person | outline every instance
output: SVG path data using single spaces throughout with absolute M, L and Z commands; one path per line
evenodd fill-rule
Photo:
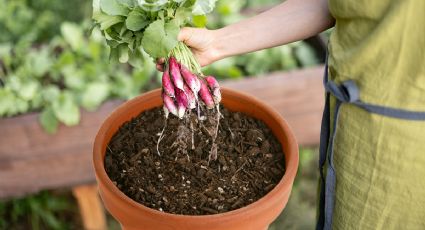
M 334 27 L 329 40 L 327 67 L 325 74 L 326 102 L 322 124 L 320 163 L 321 179 L 319 185 L 318 220 L 316 229 L 425 229 L 425 66 L 425 1 L 403 0 L 383 0 L 377 1 L 355 0 L 289 0 L 261 14 L 217 30 L 194 28 L 183 28 L 177 38 L 190 46 L 200 64 L 205 66 L 223 58 L 285 44 L 312 36 L 331 27 Z M 161 61 L 157 67 L 161 70 Z

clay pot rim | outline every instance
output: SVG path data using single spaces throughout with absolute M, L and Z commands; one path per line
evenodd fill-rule
M 286 193 L 290 193 L 293 181 L 296 175 L 299 160 L 298 149 L 298 145 L 292 130 L 289 125 L 276 110 L 258 99 L 245 93 L 225 87 L 221 87 L 223 96 L 230 95 L 234 97 L 238 97 L 250 101 L 258 107 L 265 111 L 278 122 L 280 126 L 284 129 L 288 139 L 288 151 L 296 153 L 290 159 L 285 158 L 285 174 L 276 186 L 269 192 L 258 200 L 244 207 L 223 213 L 203 215 L 188 215 L 167 213 L 154 209 L 150 208 L 139 203 L 127 196 L 115 186 L 107 174 L 104 165 L 104 157 L 102 157 L 102 151 L 101 140 L 105 138 L 105 133 L 109 131 L 109 124 L 115 121 L 115 117 L 124 112 L 130 107 L 135 104 L 139 104 L 141 96 L 146 99 L 160 95 L 161 89 L 156 89 L 145 93 L 136 97 L 117 107 L 103 122 L 95 138 L 93 150 L 93 162 L 96 174 L 96 178 L 119 200 L 132 207 L 151 214 L 161 216 L 167 218 L 193 220 L 205 220 L 229 218 L 237 218 L 236 216 L 244 215 L 248 212 L 255 210 L 268 208 L 270 203 L 278 202 L 280 197 L 284 196 Z

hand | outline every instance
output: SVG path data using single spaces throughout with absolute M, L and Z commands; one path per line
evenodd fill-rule
M 215 38 L 214 30 L 210 30 L 201 28 L 196 28 L 186 27 L 181 29 L 178 36 L 178 40 L 183 42 L 190 47 L 195 56 L 195 57 L 201 66 L 205 66 L 214 62 L 220 59 L 220 55 L 214 46 Z M 156 66 L 159 71 L 163 71 L 163 65 L 164 61 L 163 59 L 159 59 Z

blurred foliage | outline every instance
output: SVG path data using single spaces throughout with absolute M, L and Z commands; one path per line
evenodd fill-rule
M 94 30 L 90 37 L 84 36 L 84 29 L 88 26 L 65 22 L 60 27 L 60 34 L 51 39 L 49 43 L 43 44 L 36 47 L 23 44 L 13 46 L 8 43 L 0 43 L 0 57 L 1 61 L 0 78 L 2 85 L 0 89 L 0 116 L 11 116 L 29 111 L 41 111 L 40 121 L 46 131 L 54 133 L 59 122 L 69 125 L 77 125 L 80 118 L 80 106 L 90 111 L 94 110 L 108 98 L 123 98 L 127 99 L 136 96 L 154 73 L 154 64 L 149 60 L 144 58 L 146 69 L 134 69 L 127 65 L 109 62 L 107 57 L 109 52 L 106 48 L 99 31 Z
M 91 13 L 91 1 L 83 0 L 62 1 L 48 0 L 0 0 L 0 43 L 9 42 L 9 43 L 28 42 L 33 42 L 38 43 L 48 41 L 59 32 L 62 21 L 82 22 L 85 18 L 89 18 Z
M 72 201 L 71 193 L 57 193 L 44 191 L 37 194 L 18 199 L 2 202 L 0 202 L 0 229 L 5 229 L 23 230 L 30 229 L 34 230 L 47 229 L 58 230 L 73 229 L 77 229 L 81 227 L 78 221 L 78 210 L 75 202 Z
M 108 61 L 109 51 L 98 29 L 90 32 L 91 1 L 74 0 L 70 1 L 36 0 L 20 0 L 12 1 L 0 0 L 0 45 L 0 117 L 6 117 L 33 111 L 40 111 L 39 120 L 46 131 L 54 134 L 60 121 L 66 125 L 75 125 L 79 123 L 80 117 L 80 106 L 90 111 L 95 110 L 101 103 L 110 98 L 119 98 L 128 99 L 138 95 L 155 73 L 153 62 L 147 59 L 139 59 L 146 64 L 144 69 L 134 69 L 129 66 Z

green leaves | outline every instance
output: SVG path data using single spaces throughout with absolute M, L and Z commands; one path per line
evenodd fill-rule
M 180 27 L 187 25 L 193 16 L 193 22 L 196 26 L 201 27 L 205 26 L 206 22 L 205 15 L 213 10 L 216 0 L 93 0 L 93 18 L 99 26 L 111 49 L 110 56 L 110 60 L 117 60 L 123 63 L 128 61 L 132 65 L 141 63 L 135 60 L 137 57 L 135 50 L 142 48 L 147 53 L 153 58 L 166 57 L 177 44 L 177 37 Z
M 319 61 L 315 53 L 313 48 L 307 45 L 301 45 L 302 43 L 300 42 L 298 46 L 297 46 L 295 50 L 295 54 L 302 66 L 307 66 L 305 67 L 313 66 L 319 63 Z
M 49 50 L 45 47 L 41 47 L 41 49 L 37 51 L 39 52 L 32 51 L 27 53 L 26 65 L 31 75 L 33 75 L 37 77 L 41 77 L 48 71 L 51 66 L 53 60 L 50 56 Z
M 99 23 L 100 27 L 101 30 L 105 30 L 116 24 L 124 21 L 125 19 L 125 17 L 119 16 L 112 16 L 101 13 L 94 13 L 93 15 L 93 19 L 94 19 Z
M 55 117 L 57 117 L 59 121 L 63 122 L 66 125 L 70 126 L 78 124 L 78 123 L 80 119 L 80 112 L 78 106 L 75 101 L 72 94 L 68 91 L 63 91 L 52 104 L 53 114 L 54 112 Z
M 52 109 L 53 108 L 48 107 L 46 108 L 45 108 L 39 116 L 39 119 L 40 123 L 46 132 L 52 134 L 56 132 L 57 130 L 58 124 L 59 124 L 57 119 Z
M 116 0 L 100 0 L 100 9 L 105 13 L 112 16 L 119 15 L 125 16 L 128 14 L 129 10 L 127 7 L 121 4 Z
M 142 41 L 142 45 L 145 51 L 153 58 L 166 57 L 171 50 L 176 46 L 178 41 L 177 38 L 179 30 L 179 27 L 176 22 L 172 20 L 166 23 L 165 24 L 163 20 L 159 19 L 148 26 L 145 31 Z
M 82 47 L 84 41 L 83 34 L 82 30 L 75 24 L 66 22 L 61 25 L 61 31 L 62 35 L 67 43 L 72 47 L 72 49 L 76 50 Z
M 18 92 L 18 94 L 21 98 L 25 100 L 29 100 L 35 97 L 36 94 L 39 89 L 40 84 L 36 81 L 29 80 L 25 82 L 22 84 Z
M 122 45 L 118 46 L 118 58 L 119 62 L 124 63 L 126 63 L 129 59 L 129 50 L 128 46 L 124 45 L 126 44 L 120 44 Z
M 207 17 L 204 15 L 196 15 L 194 16 L 193 16 L 192 20 L 193 24 L 197 27 L 205 27 L 207 22 Z
M 108 50 L 104 43 L 104 39 L 97 28 L 92 31 L 93 36 L 89 38 L 83 33 L 84 28 L 76 24 L 68 23 L 61 25 L 62 33 L 55 37 L 50 44 L 36 47 L 27 46 L 23 47 L 17 46 L 0 45 L 0 59 L 5 67 L 6 73 L 0 68 L 1 83 L 0 88 L 0 117 L 12 116 L 32 111 L 40 111 L 39 122 L 46 132 L 55 133 L 60 122 L 69 125 L 78 124 L 80 119 L 80 106 L 92 112 L 97 109 L 104 101 L 112 97 L 117 97 L 127 99 L 138 95 L 141 89 L 153 74 L 155 68 L 150 60 L 145 60 L 140 48 L 131 50 L 125 41 L 129 41 L 133 37 L 137 37 L 140 47 L 141 39 L 140 32 L 134 32 L 125 28 L 123 21 L 121 24 L 108 29 L 113 30 L 115 36 L 123 35 L 120 41 L 110 40 L 110 42 L 116 42 L 117 58 L 124 62 L 129 62 L 143 68 L 136 70 L 126 65 L 122 65 L 114 62 L 110 63 L 107 58 Z M 133 76 L 133 72 L 137 72 L 137 77 Z M 118 76 L 123 81 L 118 81 Z
M 117 0 L 117 2 L 128 7 L 134 7 L 136 0 Z
M 144 28 L 150 23 L 145 16 L 140 12 L 136 10 L 130 12 L 125 22 L 127 28 L 130 30 L 134 31 L 138 31 Z
M 86 109 L 90 111 L 94 111 L 104 100 L 108 98 L 109 94 L 109 86 L 107 83 L 95 82 L 94 83 L 90 83 L 87 87 L 82 96 L 82 106 Z
M 168 1 L 169 0 L 137 0 L 138 6 L 142 8 L 143 10 L 148 11 L 155 12 L 160 10 L 164 8 Z
M 192 13 L 195 15 L 204 15 L 210 13 L 214 8 L 217 0 L 196 0 L 195 5 L 194 3 Z
M 7 88 L 0 88 L 0 116 L 11 116 L 17 113 L 26 112 L 29 106 L 27 102 L 14 94 L 13 91 Z

